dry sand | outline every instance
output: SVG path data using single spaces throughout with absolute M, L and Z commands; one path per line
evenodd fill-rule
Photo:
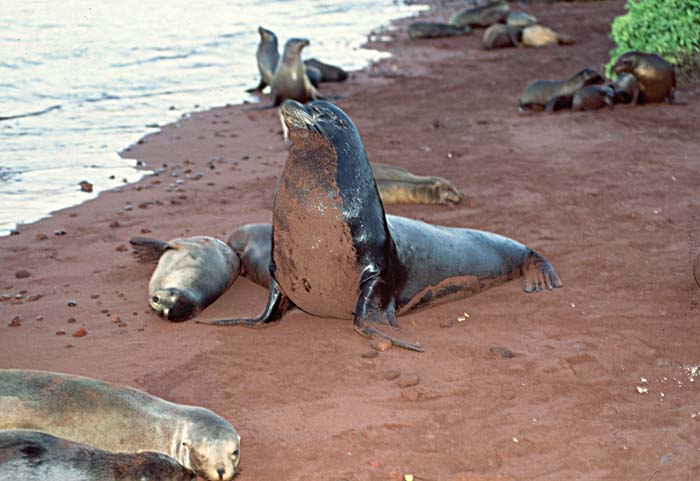
M 165 172 L 19 229 L 20 235 L 0 239 L 0 293 L 7 295 L 0 304 L 0 367 L 46 369 L 97 377 L 135 386 L 173 401 L 207 406 L 231 420 L 243 437 L 241 480 L 398 480 L 408 472 L 420 481 L 552 480 L 700 480 L 700 383 L 692 366 L 700 365 L 698 291 L 691 275 L 692 258 L 698 247 L 700 164 L 700 84 L 681 86 L 676 98 L 686 105 L 618 106 L 607 112 L 519 115 L 515 106 L 521 90 L 533 78 L 563 78 L 587 66 L 602 68 L 613 45 L 607 36 L 611 20 L 623 11 L 623 1 L 521 5 L 547 25 L 573 36 L 578 43 L 570 47 L 481 51 L 481 30 L 469 37 L 409 42 L 404 20 L 381 46 L 395 56 L 355 75 L 345 84 L 323 85 L 323 92 L 342 96 L 338 103 L 356 121 L 372 161 L 401 165 L 417 173 L 450 178 L 468 197 L 458 208 L 401 206 L 388 211 L 442 224 L 483 229 L 514 237 L 551 259 L 566 287 L 540 295 L 524 295 L 517 282 L 399 319 L 406 340 L 419 339 L 428 352 L 418 354 L 394 348 L 367 359 L 368 342 L 353 332 L 350 321 L 316 318 L 297 311 L 266 330 L 167 323 L 148 311 L 146 296 L 151 267 L 137 263 L 123 247 L 134 234 L 166 239 L 186 235 L 212 235 L 224 239 L 232 229 L 247 222 L 270 221 L 276 178 L 286 158 L 277 113 L 235 106 L 197 113 L 150 136 L 124 153 L 154 168 L 167 165 Z M 206 319 L 258 314 L 265 302 L 266 291 L 241 279 L 200 317 Z M 205 174 L 198 180 L 185 179 L 187 169 Z M 503 358 L 494 347 L 508 348 L 516 357 Z M 176 170 L 185 183 L 170 189 Z M 443 327 L 466 311 L 469 319 Z M 430 14 L 444 20 L 454 8 Z M 15 278 L 19 270 L 29 271 L 29 277 Z M 8 326 L 16 315 L 21 326 Z M 82 327 L 88 335 L 72 337 Z

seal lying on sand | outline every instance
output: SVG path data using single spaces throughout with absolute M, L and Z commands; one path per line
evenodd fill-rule
M 344 82 L 348 77 L 348 73 L 343 69 L 337 66 L 328 64 L 314 58 L 303 61 L 308 72 L 310 68 L 316 69 L 321 73 L 320 80 L 322 82 Z
M 482 6 L 468 8 L 452 15 L 449 22 L 452 25 L 459 27 L 487 27 L 495 23 L 501 22 L 508 14 L 510 10 L 508 6 L 505 2 L 498 0 Z
M 152 451 L 168 455 L 187 468 L 212 481 L 228 481 L 232 479 L 240 460 L 240 437 L 230 423 L 211 411 L 204 408 L 175 404 L 131 388 L 113 385 L 95 379 L 40 371 L 0 370 L 0 429 L 32 429 L 111 452 L 131 452 Z
M 408 35 L 412 40 L 428 38 L 436 38 L 458 36 L 470 34 L 472 30 L 469 26 L 460 27 L 448 24 L 422 21 L 418 21 L 410 24 L 408 30 Z
M 572 101 L 572 110 L 576 111 L 591 110 L 595 110 L 600 109 L 606 106 L 612 109 L 614 102 L 615 92 L 611 86 L 607 85 L 588 85 L 578 90 L 574 95 Z
M 277 321 L 293 306 L 316 316 L 353 319 L 355 330 L 365 336 L 387 338 L 396 346 L 421 351 L 421 346 L 402 341 L 379 330 L 376 324 L 398 327 L 396 316 L 444 300 L 465 297 L 520 276 L 525 276 L 525 290 L 529 292 L 559 287 L 561 283 L 552 266 L 546 259 L 523 245 L 495 234 L 442 227 L 402 218 L 393 218 L 394 232 L 390 230 L 361 138 L 351 119 L 338 107 L 326 101 L 311 102 L 306 106 L 294 101 L 285 101 L 280 110 L 291 144 L 289 155 L 278 184 L 273 212 L 271 278 L 268 302 L 262 315 L 254 319 L 232 319 L 205 323 L 223 325 L 256 325 Z
M 196 477 L 194 472 L 186 468 L 170 457 L 157 452 L 123 453 L 113 453 L 97 449 L 87 445 L 76 443 L 40 432 L 20 430 L 0 431 L 0 481 L 195 481 Z
M 519 33 L 517 29 L 512 28 L 507 25 L 498 23 L 500 24 L 493 24 L 485 30 L 482 40 L 482 45 L 484 49 L 507 48 L 519 45 L 519 41 L 518 37 Z
M 305 47 L 309 45 L 309 40 L 302 38 L 291 38 L 286 42 L 281 61 L 278 64 L 271 85 L 272 96 L 274 100 L 274 105 L 278 106 L 286 99 L 293 99 L 304 103 L 314 99 L 320 98 L 317 90 L 312 84 L 305 71 L 305 67 L 301 59 L 301 50 Z
M 240 263 L 237 257 L 226 244 L 212 237 L 179 238 L 166 242 L 150 238 L 134 237 L 129 240 L 136 254 L 143 262 L 158 260 L 158 264 L 149 282 L 149 305 L 160 316 L 170 321 L 179 322 L 187 320 L 195 316 L 220 296 L 235 280 L 239 273 Z
M 628 103 L 636 104 L 639 91 L 638 83 L 634 75 L 627 73 L 623 73 L 618 76 L 613 85 L 613 88 L 615 92 L 615 103 L 630 104 Z
M 523 29 L 522 34 L 522 44 L 527 47 L 546 47 L 552 45 L 569 45 L 574 43 L 574 41 L 571 37 L 556 32 L 550 28 L 540 25 L 532 25 Z
M 600 84 L 604 82 L 603 76 L 591 68 L 587 68 L 582 70 L 567 80 L 535 80 L 530 82 L 521 96 L 520 103 L 520 110 L 539 109 L 544 108 L 545 111 L 551 112 L 561 107 L 570 107 L 572 98 L 576 91 L 588 85 Z
M 676 86 L 676 78 L 675 67 L 657 54 L 652 54 L 635 51 L 630 51 L 619 57 L 612 69 L 616 74 L 625 73 L 630 73 L 634 75 L 638 83 L 639 92 L 638 99 L 639 104 L 668 101 L 673 103 Z
M 462 196 L 454 185 L 446 179 L 440 177 L 418 176 L 400 167 L 383 164 L 372 163 L 371 167 L 383 204 L 440 204 L 444 205 L 457 204 L 462 201 Z
M 521 30 L 537 23 L 538 19 L 533 16 L 521 11 L 510 11 L 507 15 L 505 21 L 507 26 L 513 29 L 517 29 Z

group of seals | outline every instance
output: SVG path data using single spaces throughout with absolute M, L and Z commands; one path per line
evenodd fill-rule
M 283 100 L 289 98 L 304 102 L 320 98 L 317 88 L 321 82 L 338 82 L 346 80 L 348 73 L 338 67 L 324 63 L 316 59 L 311 59 L 305 62 L 301 61 L 301 52 L 303 48 L 309 45 L 309 40 L 304 38 L 290 38 L 285 45 L 281 60 L 279 53 L 277 36 L 271 31 L 259 26 L 260 40 L 256 54 L 257 65 L 261 78 L 257 87 L 248 89 L 248 92 L 261 91 L 269 85 L 271 90 L 275 106 L 279 105 Z
M 271 239 L 270 281 L 267 306 L 259 317 L 251 319 L 230 319 L 208 323 L 220 325 L 254 325 L 275 322 L 294 306 L 315 316 L 353 319 L 355 330 L 364 336 L 386 338 L 396 346 L 422 351 L 421 345 L 408 343 L 381 331 L 377 325 L 398 327 L 396 316 L 444 300 L 467 296 L 520 276 L 525 276 L 525 291 L 530 292 L 562 286 L 561 282 L 550 263 L 543 257 L 516 241 L 490 233 L 436 226 L 400 217 L 387 219 L 361 138 L 351 119 L 338 107 L 326 101 L 314 101 L 305 106 L 287 99 L 279 109 L 291 143 L 288 159 L 279 182 L 275 198 Z
M 196 237 L 174 239 L 168 242 L 142 237 L 132 237 L 130 241 L 138 257 L 144 262 L 157 260 L 158 264 L 150 280 L 148 290 L 150 307 L 163 318 L 175 322 L 185 321 L 195 316 L 220 296 L 237 278 L 240 268 L 239 259 L 227 245 L 219 240 L 211 237 L 200 236 Z
M 228 481 L 232 479 L 240 461 L 240 437 L 230 423 L 208 409 L 172 403 L 135 389 L 113 385 L 90 378 L 38 371 L 0 370 L 0 429 L 26 429 L 39 431 L 75 442 L 90 445 L 97 449 L 114 452 L 131 452 L 152 451 L 168 455 L 186 468 L 211 481 Z
M 41 432 L 25 430 L 0 430 L 0 481 L 196 481 L 195 473 L 168 456 L 157 452 L 115 453 L 102 450 L 86 445 L 55 437 Z
M 619 76 L 614 83 L 606 83 L 604 77 L 593 69 L 586 68 L 567 80 L 536 80 L 529 83 L 520 98 L 520 111 L 544 108 L 548 113 L 562 108 L 570 108 L 574 110 L 593 110 L 612 106 L 616 103 L 628 103 L 639 104 L 668 101 L 673 103 L 676 86 L 675 67 L 658 55 L 631 51 L 620 56 L 611 70 Z

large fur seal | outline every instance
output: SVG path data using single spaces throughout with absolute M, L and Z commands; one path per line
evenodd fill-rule
M 279 53 L 277 36 L 271 31 L 260 26 L 258 30 L 260 37 L 260 42 L 257 49 L 256 55 L 257 65 L 261 78 L 258 86 L 247 90 L 248 92 L 261 91 L 267 86 L 272 83 L 277 66 L 279 62 Z
M 636 51 L 629 51 L 618 58 L 612 69 L 615 74 L 630 73 L 634 75 L 638 83 L 639 92 L 637 103 L 641 104 L 654 102 L 673 101 L 676 88 L 676 76 L 675 67 L 657 54 L 644 53 Z
M 570 78 L 566 80 L 534 80 L 529 83 L 521 96 L 519 106 L 521 111 L 544 108 L 545 111 L 550 112 L 561 106 L 570 107 L 572 98 L 576 91 L 588 85 L 600 84 L 604 82 L 604 77 L 592 68 L 587 68 L 580 71 Z
M 408 28 L 408 32 L 409 38 L 413 40 L 420 39 L 438 38 L 447 37 L 467 35 L 473 30 L 468 26 L 461 27 L 443 23 L 422 21 L 417 21 L 410 24 Z
M 608 106 L 606 107 L 612 108 L 614 103 L 615 92 L 611 86 L 607 85 L 588 85 L 578 90 L 574 95 L 572 101 L 572 111 L 596 110 Z
M 467 8 L 452 15 L 449 22 L 451 24 L 458 27 L 487 27 L 495 23 L 502 21 L 508 14 L 510 10 L 507 4 L 501 0 L 496 0 L 480 6 Z
M 186 468 L 170 457 L 160 453 L 152 452 L 128 453 L 114 453 L 94 448 L 90 446 L 55 437 L 41 432 L 21 430 L 0 431 L 0 481 L 195 481 L 196 477 L 194 472 Z
M 344 82 L 348 77 L 348 73 L 340 67 L 325 63 L 315 58 L 312 58 L 304 61 L 307 71 L 307 75 L 310 68 L 317 69 L 320 73 L 320 82 Z
M 462 196 L 455 186 L 448 180 L 440 177 L 426 176 L 418 176 L 400 167 L 383 164 L 372 163 L 371 167 L 383 204 L 440 204 L 444 205 L 457 204 L 462 201 Z
M 76 442 L 90 445 L 103 450 L 115 452 L 129 452 L 152 451 L 166 454 L 197 474 L 213 481 L 228 481 L 232 479 L 240 460 L 240 437 L 230 423 L 208 409 L 171 403 L 138 390 L 109 384 L 95 379 L 40 371 L 0 370 L 0 429 L 27 429 L 40 431 Z
M 272 96 L 274 100 L 274 105 L 278 106 L 286 99 L 293 99 L 304 103 L 314 99 L 320 98 L 317 91 L 306 74 L 304 64 L 301 59 L 301 50 L 305 47 L 309 45 L 309 40 L 302 38 L 291 38 L 286 42 L 281 61 L 278 64 L 271 85 Z
M 354 329 L 364 336 L 388 338 L 395 346 L 421 351 L 420 345 L 408 343 L 380 331 L 376 325 L 398 327 L 396 316 L 439 301 L 464 297 L 521 276 L 525 276 L 525 290 L 529 292 L 559 287 L 561 283 L 552 266 L 545 258 L 519 243 L 494 234 L 435 226 L 409 219 L 397 218 L 392 223 L 395 231 L 390 230 L 361 138 L 351 119 L 338 107 L 326 101 L 313 101 L 306 106 L 288 99 L 279 109 L 291 143 L 289 156 L 278 184 L 273 212 L 271 278 L 268 302 L 263 314 L 254 319 L 232 319 L 205 323 L 223 325 L 256 325 L 277 321 L 293 306 L 316 316 L 354 319 Z
M 187 320 L 195 316 L 220 296 L 235 280 L 239 273 L 240 263 L 237 257 L 226 244 L 212 237 L 199 236 L 187 238 L 179 238 L 166 242 L 150 238 L 134 237 L 129 239 L 137 256 L 143 261 L 158 260 L 158 264 L 149 282 L 149 305 L 160 316 L 170 321 L 179 322 Z

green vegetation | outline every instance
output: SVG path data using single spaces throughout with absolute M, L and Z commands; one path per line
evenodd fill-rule
M 606 68 L 609 76 L 612 66 L 620 55 L 630 50 L 636 50 L 649 53 L 656 53 L 676 64 L 680 80 L 699 76 L 698 68 L 700 56 L 700 0 L 628 0 L 626 5 L 627 13 L 616 18 L 612 24 L 611 37 L 616 44 L 616 48 L 610 52 L 612 58 Z

